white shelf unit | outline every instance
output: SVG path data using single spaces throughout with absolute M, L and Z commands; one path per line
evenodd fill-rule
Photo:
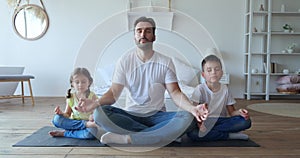
M 299 98 L 300 94 L 282 94 L 277 92 L 276 88 L 278 85 L 275 81 L 280 77 L 285 75 L 295 75 L 296 70 L 300 69 L 300 4 L 300 0 L 246 0 L 245 24 L 244 41 L 244 60 L 245 64 L 244 69 L 244 74 L 246 83 L 245 88 L 246 90 L 245 95 L 248 100 L 255 98 L 263 98 L 268 101 L 272 97 L 294 97 Z M 297 43 L 297 45 L 294 53 L 284 53 L 282 52 L 290 43 Z M 294 29 L 292 32 L 284 32 L 282 28 L 283 24 L 291 24 Z M 283 69 L 289 69 L 290 73 L 286 74 L 282 73 Z M 281 11 L 281 6 L 285 5 L 285 11 Z M 257 70 L 257 73 L 252 73 L 253 68 Z M 277 69 L 274 71 L 273 66 L 276 65 Z M 263 10 L 260 9 L 262 4 Z

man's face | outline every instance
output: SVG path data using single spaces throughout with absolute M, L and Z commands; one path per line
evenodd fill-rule
M 138 47 L 142 49 L 144 48 L 148 48 L 148 46 L 152 46 L 152 45 L 155 40 L 155 36 L 153 31 L 153 27 L 150 23 L 146 22 L 140 22 L 136 25 L 135 30 L 135 42 Z

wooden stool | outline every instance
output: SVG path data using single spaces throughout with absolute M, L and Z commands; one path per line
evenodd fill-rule
M 0 99 L 18 98 L 22 98 L 22 103 L 24 104 L 25 101 L 24 101 L 26 97 L 30 97 L 32 100 L 32 106 L 34 106 L 34 99 L 31 84 L 30 79 L 34 79 L 34 76 L 28 75 L 0 75 L 0 82 L 21 82 L 21 88 L 22 94 L 20 95 L 14 95 L 4 96 L 0 96 Z M 27 81 L 29 88 L 30 92 L 30 96 L 25 96 L 24 93 L 24 82 L 25 82 Z

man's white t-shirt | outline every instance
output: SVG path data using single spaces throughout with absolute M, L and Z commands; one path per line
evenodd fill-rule
M 172 62 L 171 58 L 168 57 L 156 52 L 153 55 L 151 59 L 146 62 L 143 62 L 140 60 L 135 52 L 130 52 L 123 55 L 117 62 L 112 81 L 114 83 L 124 85 L 124 87 L 128 89 L 129 94 L 127 95 L 125 107 L 118 107 L 130 112 L 145 114 L 157 111 L 165 111 L 164 95 L 166 88 L 165 84 L 177 82 L 174 64 Z
M 202 104 L 203 103 L 207 103 L 208 105 L 209 117 L 227 117 L 228 115 L 228 113 L 226 107 L 228 105 L 232 105 L 236 103 L 227 86 L 223 84 L 221 84 L 221 86 L 220 90 L 216 92 L 212 92 L 208 87 L 206 83 L 202 83 L 204 84 L 199 84 L 195 89 L 192 95 L 191 100 L 194 102 Z

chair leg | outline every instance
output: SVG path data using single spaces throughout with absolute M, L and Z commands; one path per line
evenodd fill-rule
M 30 89 L 30 94 L 32 101 L 32 106 L 34 106 L 35 102 L 34 104 L 34 99 L 31 85 L 30 78 L 28 81 L 29 91 Z
M 24 92 L 24 84 L 22 80 L 21 83 L 21 87 L 22 95 L 21 93 L 22 97 L 21 95 L 22 99 L 22 101 L 23 105 L 25 101 Z

